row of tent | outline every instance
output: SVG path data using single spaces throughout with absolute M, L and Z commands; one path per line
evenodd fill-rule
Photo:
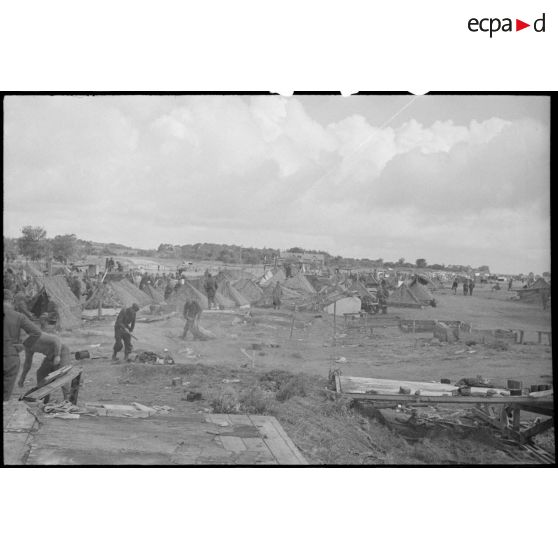
M 269 272 L 259 279 L 249 273 L 236 270 L 221 272 L 216 276 L 218 284 L 215 300 L 220 308 L 228 309 L 253 306 L 267 307 L 272 305 L 273 291 L 277 283 L 281 284 L 283 306 L 288 309 L 311 310 L 331 312 L 337 302 L 338 312 L 360 310 L 360 299 L 370 293 L 360 280 L 348 278 L 336 281 L 329 278 L 300 274 L 287 278 L 283 270 L 279 269 L 275 273 Z M 58 315 L 59 325 L 62 329 L 70 329 L 80 325 L 82 309 L 97 309 L 100 303 L 103 308 L 119 308 L 136 303 L 141 308 L 154 304 L 174 306 L 177 311 L 181 311 L 185 300 L 191 298 L 196 299 L 202 308 L 208 309 L 208 301 L 203 288 L 204 277 L 190 278 L 177 288 L 166 301 L 161 290 L 149 285 L 142 290 L 125 278 L 118 280 L 107 280 L 95 290 L 92 296 L 83 304 L 72 293 L 64 276 L 41 277 L 35 276 L 36 293 L 30 304 L 31 311 L 38 316 L 50 305 L 55 307 Z M 402 283 L 389 295 L 388 304 L 394 306 L 419 307 L 431 304 L 434 298 L 427 285 L 419 277 L 408 283 Z

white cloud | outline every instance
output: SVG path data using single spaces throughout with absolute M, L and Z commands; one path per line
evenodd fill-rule
M 5 102 L 5 231 L 15 236 L 22 225 L 42 223 L 50 234 L 73 232 L 84 238 L 121 242 L 136 246 L 155 247 L 161 242 L 215 241 L 284 247 L 292 243 L 356 256 L 446 259 L 455 254 L 456 245 L 472 264 L 497 262 L 510 268 L 521 266 L 505 241 L 511 236 L 525 258 L 544 258 L 549 249 L 546 236 L 549 226 L 549 125 L 533 118 L 506 120 L 495 117 L 458 126 L 448 119 L 426 126 L 403 112 L 397 126 L 375 127 L 361 114 L 349 114 L 327 125 L 312 119 L 297 98 L 224 96 L 150 97 L 9 97 Z M 498 223 L 505 224 L 507 236 L 500 233 Z

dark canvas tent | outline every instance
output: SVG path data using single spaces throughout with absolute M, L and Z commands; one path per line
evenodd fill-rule
M 107 281 L 97 288 L 83 306 L 87 309 L 93 309 L 98 308 L 100 299 L 103 308 L 119 308 L 129 306 L 135 303 L 141 308 L 147 306 L 153 302 L 150 296 L 138 288 L 127 279 L 122 279 L 118 281 Z
M 417 300 L 422 304 L 426 305 L 430 305 L 435 300 L 434 297 L 427 287 L 423 285 L 417 281 L 413 281 L 409 287 L 410 290 Z
M 241 279 L 237 281 L 232 285 L 251 303 L 255 303 L 261 298 L 263 291 L 253 280 L 247 279 Z
M 56 325 L 61 329 L 72 329 L 81 325 L 81 305 L 70 289 L 64 276 L 55 276 L 53 277 L 48 277 L 34 278 L 38 288 L 38 293 L 33 299 L 29 305 L 33 314 L 38 317 L 45 312 L 54 312 L 57 316 Z
M 519 299 L 524 302 L 535 303 L 541 302 L 542 298 L 542 294 L 550 295 L 550 284 L 546 282 L 543 278 L 539 278 L 534 282 L 532 286 L 528 288 L 516 289 Z
M 281 282 L 281 284 L 293 290 L 299 291 L 305 293 L 313 294 L 316 292 L 311 284 L 301 272 L 293 277 L 289 278 L 285 282 Z
M 207 310 L 208 308 L 208 300 L 205 294 L 204 294 L 197 289 L 187 280 L 184 285 L 182 285 L 170 295 L 167 301 L 168 304 L 175 304 L 178 312 L 182 312 L 186 300 L 191 299 L 196 300 L 200 305 L 202 309 Z
M 152 301 L 150 297 L 129 281 L 126 279 L 122 279 L 124 280 L 112 282 L 113 288 L 124 304 L 124 306 L 130 306 L 135 302 L 140 308 L 149 305 Z
M 162 292 L 158 289 L 150 285 L 146 285 L 145 287 L 144 285 L 143 291 L 150 297 L 152 301 L 158 304 L 163 304 L 164 302 L 164 296 Z
M 410 287 L 404 283 L 392 292 L 387 300 L 388 306 L 401 307 L 417 308 L 421 308 L 422 306 L 421 302 L 417 298 L 411 290 Z
M 287 279 L 286 275 L 283 269 L 278 269 L 273 272 L 273 277 L 260 281 L 260 286 L 265 287 L 271 284 L 275 284 L 277 282 L 284 283 Z
M 217 292 L 221 294 L 225 297 L 231 300 L 238 306 L 245 306 L 250 305 L 250 301 L 243 295 L 227 280 L 222 282 L 219 286 Z
M 29 262 L 25 262 L 22 267 L 22 268 L 26 273 L 28 276 L 33 277 L 40 277 L 44 275 L 36 266 Z

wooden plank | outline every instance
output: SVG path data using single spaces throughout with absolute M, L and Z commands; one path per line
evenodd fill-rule
M 517 407 L 522 410 L 529 412 L 549 416 L 554 416 L 553 403 L 554 402 L 550 401 L 545 406 L 541 405 L 534 402 L 531 404 L 520 403 L 518 404 L 513 404 L 512 407 Z
M 224 449 L 231 451 L 235 453 L 238 453 L 246 451 L 246 446 L 243 441 L 240 437 L 230 436 L 220 436 L 219 439 L 223 445 Z
M 450 404 L 466 404 L 470 405 L 480 403 L 485 404 L 496 405 L 516 403 L 523 403 L 532 404 L 534 400 L 526 396 L 497 396 L 491 397 L 469 396 L 448 396 L 444 395 L 436 396 L 394 395 L 380 395 L 357 393 L 347 393 L 343 392 L 342 395 L 352 399 L 358 399 L 376 401 L 394 402 L 401 403 L 406 402 L 410 403 L 431 402 L 441 404 L 449 403 Z
M 340 393 L 342 392 L 340 376 L 339 373 L 335 372 L 334 374 L 336 390 L 339 394 Z
M 3 465 L 24 465 L 28 454 L 30 450 L 30 443 L 32 439 L 31 435 L 27 432 L 4 432 L 3 439 Z
M 277 461 L 268 447 L 261 438 L 243 438 L 242 440 L 246 446 L 247 451 L 253 453 L 255 463 L 261 462 L 277 464 Z
M 4 432 L 28 432 L 33 429 L 37 421 L 36 417 L 30 412 L 27 405 L 22 402 L 17 402 L 13 414 L 9 417 L 8 421 L 4 423 Z
M 387 392 L 391 391 L 398 393 L 400 387 L 409 388 L 413 394 L 418 390 L 424 390 L 430 392 L 431 394 L 438 393 L 442 395 L 450 395 L 459 389 L 455 386 L 434 382 L 420 382 L 404 380 L 397 380 L 373 378 L 360 377 L 342 376 L 341 381 L 342 393 L 365 393 L 371 390 L 383 390 Z
M 553 390 L 551 389 L 552 390 L 548 390 L 536 392 L 531 392 L 529 395 L 530 398 L 534 399 L 551 398 L 553 394 Z
M 253 424 L 250 419 L 248 415 L 243 415 L 231 414 L 229 415 L 225 415 L 228 419 L 231 424 L 236 425 L 244 425 L 253 426 Z
M 50 383 L 32 390 L 28 392 L 23 396 L 23 400 L 28 401 L 37 401 L 42 399 L 56 390 L 60 388 L 79 376 L 82 372 L 82 368 L 78 367 L 70 370 L 65 374 L 57 378 Z
M 300 464 L 306 465 L 308 464 L 306 460 L 302 454 L 284 430 L 277 419 L 272 416 L 268 417 L 270 423 L 275 429 L 278 433 L 283 439 L 286 444 L 297 458 Z
M 220 426 L 226 422 L 230 425 L 232 423 L 229 417 L 229 415 L 225 414 L 207 414 L 206 416 L 205 414 L 205 419 L 210 423 Z
M 297 465 L 301 463 L 298 457 L 287 444 L 268 417 L 255 416 L 251 416 L 252 421 L 256 424 L 261 433 L 265 436 L 264 441 L 276 460 L 278 464 L 285 465 Z

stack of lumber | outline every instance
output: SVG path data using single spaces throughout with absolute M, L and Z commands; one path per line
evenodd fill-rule
M 373 378 L 353 377 L 344 375 L 340 377 L 341 389 L 343 393 L 372 393 L 380 395 L 396 395 L 400 393 L 401 388 L 409 389 L 411 394 L 415 394 L 418 390 L 422 395 L 439 396 L 450 396 L 457 395 L 459 387 L 448 384 L 444 384 L 436 382 L 422 382 L 402 380 L 394 380 Z
M 454 385 L 444 384 L 437 382 L 427 382 L 371 378 L 344 376 L 340 376 L 339 381 L 340 392 L 351 394 L 400 395 L 401 389 L 410 390 L 410 394 L 413 395 L 417 392 L 424 396 L 458 396 L 458 387 Z M 488 391 L 494 392 L 498 395 L 511 395 L 508 390 L 494 388 L 470 387 L 471 395 L 486 395 Z

